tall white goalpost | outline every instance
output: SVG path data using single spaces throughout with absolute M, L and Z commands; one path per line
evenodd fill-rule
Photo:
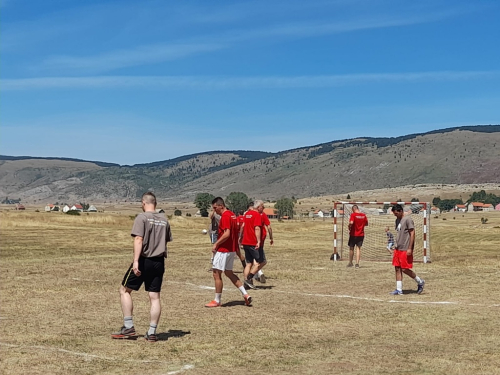
M 426 263 L 431 262 L 430 241 L 430 210 L 431 204 L 428 202 L 353 202 L 339 201 L 334 203 L 334 237 L 333 241 L 334 253 L 339 255 L 341 259 L 348 259 L 349 249 L 348 245 L 349 233 L 348 226 L 353 204 L 357 205 L 361 211 L 367 215 L 368 221 L 368 225 L 365 229 L 365 236 L 361 252 L 361 259 L 372 261 L 388 261 L 392 260 L 392 254 L 390 250 L 387 250 L 387 235 L 385 229 L 388 228 L 395 238 L 397 233 L 395 229 L 395 217 L 392 213 L 391 209 L 393 205 L 398 204 L 402 205 L 406 214 L 411 215 L 415 225 L 415 237 L 414 262 L 421 262 Z M 333 261 L 338 259 L 332 255 Z

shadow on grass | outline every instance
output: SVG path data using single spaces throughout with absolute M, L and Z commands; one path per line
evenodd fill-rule
M 191 333 L 190 331 L 176 330 L 169 330 L 168 332 L 164 332 L 157 334 L 158 340 L 161 341 L 165 341 L 173 337 L 182 337 Z
M 403 290 L 403 294 L 405 295 L 410 294 L 417 294 L 417 290 L 411 289 L 411 290 L 409 289 L 405 289 L 407 290 Z
M 245 306 L 245 301 L 243 300 L 239 300 L 241 301 L 232 301 L 222 304 L 221 307 L 229 307 L 238 306 L 240 305 Z
M 258 285 L 254 286 L 257 287 L 254 289 L 259 290 L 259 289 L 262 290 L 269 290 L 275 288 L 275 286 L 267 285 L 269 286 Z

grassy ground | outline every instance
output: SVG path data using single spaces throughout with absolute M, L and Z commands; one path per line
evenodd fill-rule
M 171 223 L 175 242 L 171 245 L 162 295 L 163 313 L 159 329 L 161 341 L 153 344 L 142 341 L 111 340 L 110 333 L 122 325 L 118 286 L 131 260 L 132 243 L 129 233 L 133 220 L 127 215 L 100 214 L 75 216 L 53 213 L 15 212 L 0 212 L 1 245 L 0 372 L 7 374 L 172 374 L 176 373 L 195 374 L 217 373 L 386 374 L 499 374 L 500 362 L 498 329 L 500 312 L 500 215 L 495 213 L 458 215 L 448 214 L 432 220 L 432 264 L 416 264 L 415 271 L 427 281 L 425 292 L 417 296 L 415 281 L 404 279 L 405 295 L 395 298 L 387 295 L 395 286 L 393 270 L 389 263 L 362 262 L 360 270 L 346 269 L 346 262 L 330 262 L 332 227 L 328 221 L 273 223 L 276 245 L 268 250 L 267 283 L 251 293 L 254 298 L 253 308 L 244 306 L 240 293 L 226 280 L 222 308 L 207 309 L 202 306 L 213 298 L 213 281 L 209 271 L 209 239 L 200 232 L 207 225 L 206 218 L 174 218 Z M 147 294 L 142 290 L 134 294 L 136 329 L 145 333 L 149 323 Z M 490 220 L 484 226 L 479 219 L 484 216 Z

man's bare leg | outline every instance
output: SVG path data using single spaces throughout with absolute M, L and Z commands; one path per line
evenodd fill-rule
M 124 287 L 125 286 L 121 285 L 119 290 L 120 294 L 120 299 L 122 311 L 124 317 L 132 317 L 133 313 L 133 303 L 131 295 L 132 289 Z
M 349 262 L 347 266 L 350 267 L 352 267 L 353 263 L 354 253 L 354 247 L 349 247 Z

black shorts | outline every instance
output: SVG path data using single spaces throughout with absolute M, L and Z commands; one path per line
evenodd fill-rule
M 351 236 L 349 237 L 348 246 L 351 248 L 355 246 L 361 247 L 363 245 L 364 237 L 365 236 Z
M 266 262 L 266 258 L 263 245 L 261 245 L 261 247 L 259 249 L 259 256 L 260 262 L 258 263 L 261 263 Z
M 261 262 L 265 261 L 265 257 L 263 258 L 264 254 L 262 248 L 262 251 L 254 246 L 243 245 L 243 248 L 245 252 L 245 260 L 247 264 L 251 264 L 255 261 L 258 263 L 263 263 Z
M 145 290 L 149 292 L 160 292 L 162 284 L 164 271 L 165 271 L 165 259 L 162 255 L 161 257 L 153 257 L 151 258 L 139 257 L 139 269 L 141 273 L 140 277 L 135 275 L 132 269 L 133 265 L 131 264 L 122 281 L 122 285 L 133 290 L 138 291 L 144 282 L 145 286 Z

